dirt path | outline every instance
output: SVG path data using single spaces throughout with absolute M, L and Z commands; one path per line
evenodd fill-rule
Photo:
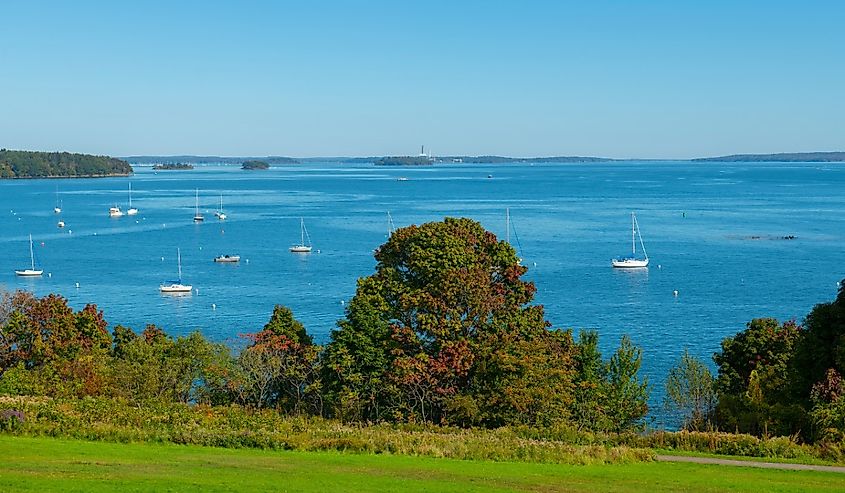
M 845 473 L 845 466 L 832 466 L 799 464 L 751 461 L 688 456 L 660 455 L 656 455 L 655 460 L 663 462 L 684 462 L 702 464 L 710 464 L 732 466 L 748 467 L 772 469 L 797 470 L 807 470 L 840 473 Z

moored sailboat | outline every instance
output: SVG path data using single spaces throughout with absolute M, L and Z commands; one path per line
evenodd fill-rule
M 634 212 L 631 213 L 632 223 L 632 251 L 630 255 L 625 255 L 612 259 L 612 266 L 615 268 L 643 268 L 648 266 L 649 260 L 639 229 L 637 220 Z M 644 256 L 641 258 L 637 256 L 636 243 L 636 238 L 639 238 L 639 242 Z
M 301 240 L 299 244 L 291 246 L 289 250 L 293 253 L 309 253 L 312 251 L 312 247 L 310 237 L 304 225 L 304 220 L 305 219 L 301 218 Z
M 204 216 L 200 213 L 199 209 L 198 200 L 198 189 L 196 189 L 195 213 L 193 220 L 195 222 L 200 222 L 204 221 Z
M 15 270 L 15 275 L 23 277 L 33 277 L 40 276 L 44 273 L 42 269 L 36 269 L 34 261 L 34 256 L 33 241 L 31 233 L 29 236 L 30 250 L 31 264 L 30 268 L 26 269 L 19 270 Z
M 132 191 L 131 182 L 129 182 L 129 207 L 126 213 L 128 215 L 135 215 L 139 212 L 137 208 L 133 208 L 132 203 Z
M 177 248 L 178 279 L 173 281 L 166 281 L 160 285 L 160 292 L 165 293 L 191 293 L 193 286 L 191 285 L 186 285 L 182 284 L 181 258 L 180 249 Z

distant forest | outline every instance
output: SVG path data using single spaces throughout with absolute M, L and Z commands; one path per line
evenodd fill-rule
M 789 153 L 767 154 L 742 154 L 705 158 L 692 159 L 692 161 L 699 162 L 841 162 L 845 161 L 845 152 L 810 152 L 808 153 Z
M 297 164 L 300 162 L 294 158 L 279 156 L 257 157 L 237 157 L 205 156 L 182 155 L 178 156 L 131 156 L 123 158 L 128 162 L 132 164 L 155 164 L 159 163 L 166 164 L 182 163 L 197 164 L 233 164 L 240 165 L 247 161 L 262 161 L 271 164 Z
M 125 161 L 113 157 L 61 152 L 14 151 L 0 148 L 0 178 L 30 178 L 124 176 L 132 173 L 134 169 Z

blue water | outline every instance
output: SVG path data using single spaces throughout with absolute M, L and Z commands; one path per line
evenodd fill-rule
M 398 226 L 456 216 L 471 217 L 504 238 L 505 208 L 509 208 L 528 278 L 538 284 L 537 302 L 545 305 L 547 317 L 556 327 L 597 328 L 606 352 L 627 332 L 644 350 L 644 368 L 658 395 L 667 370 L 685 348 L 709 360 L 723 338 L 742 329 L 752 317 L 802 318 L 816 303 L 832 299 L 844 274 L 845 164 L 628 162 L 603 164 L 492 165 L 444 165 L 421 168 L 383 168 L 366 165 L 309 164 L 252 172 L 224 166 L 155 173 L 140 167 L 131 179 L 138 217 L 108 218 L 107 209 L 116 202 L 126 210 L 128 178 L 0 181 L 0 288 L 64 294 L 76 308 L 93 302 L 105 311 L 106 320 L 140 329 L 147 323 L 156 323 L 175 335 L 198 330 L 218 341 L 236 341 L 239 334 L 260 330 L 275 304 L 288 305 L 318 341 L 324 342 L 354 291 L 356 279 L 373 272 L 372 250 L 386 240 L 388 210 Z M 635 210 L 652 264 L 648 270 L 622 271 L 610 268 L 610 258 L 630 249 L 630 211 Z M 176 248 L 181 248 L 184 280 L 199 290 L 186 298 L 159 294 L 159 282 L 176 277 Z M 37 259 L 46 272 L 41 279 L 17 279 L 12 270 L 29 264 L 28 236 L 35 237 Z M 293 255 L 286 249 L 300 239 L 299 218 L 303 217 L 316 249 L 311 255 Z M 243 260 L 239 265 L 214 264 L 211 258 L 222 253 L 239 253 Z M 198 187 L 206 222 L 193 224 L 194 192 Z M 53 209 L 58 186 L 66 229 L 59 230 Z M 213 217 L 221 193 L 228 219 L 221 222 Z M 795 240 L 776 239 L 791 234 Z

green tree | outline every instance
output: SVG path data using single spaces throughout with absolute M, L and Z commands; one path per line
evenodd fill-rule
M 547 422 L 564 416 L 560 402 L 569 402 L 571 390 L 569 344 L 549 334 L 542 307 L 529 305 L 534 295 L 534 285 L 520 278 L 528 269 L 520 265 L 514 249 L 472 220 L 447 218 L 443 221 L 399 229 L 376 251 L 376 273 L 360 280 L 355 295 L 332 337 L 325 354 L 325 382 L 335 416 L 367 420 L 389 419 L 451 423 L 478 423 L 494 426 L 501 424 Z M 545 371 L 557 376 L 553 386 L 547 378 L 537 378 Z M 567 355 L 553 360 L 538 353 L 542 352 Z
M 626 334 L 621 340 L 619 347 L 610 359 L 607 368 L 607 411 L 613 431 L 619 432 L 638 429 L 643 426 L 642 421 L 648 411 L 647 403 L 649 394 L 647 378 L 640 379 L 639 374 L 642 358 L 642 350 L 634 345 Z
M 800 339 L 795 346 L 792 364 L 792 389 L 795 396 L 803 402 L 809 402 L 812 386 L 826 378 L 827 373 L 831 368 L 841 375 L 845 373 L 845 279 L 840 284 L 837 298 L 832 302 L 822 303 L 815 306 L 806 318 Z
M 716 412 L 719 428 L 731 431 L 735 430 L 760 435 L 772 433 L 782 435 L 790 435 L 803 430 L 805 412 L 799 403 L 794 402 L 790 393 L 790 367 L 795 345 L 802 335 L 801 328 L 791 321 L 781 324 L 773 318 L 759 318 L 748 323 L 747 329 L 722 341 L 721 350 L 713 356 L 719 368 L 716 386 L 719 396 Z
M 715 408 L 717 397 L 715 389 L 715 379 L 704 362 L 689 353 L 688 349 L 685 348 L 684 352 L 677 364 L 670 369 L 666 381 L 666 408 L 671 412 L 676 412 L 680 414 L 685 429 L 701 431 L 712 428 Z

